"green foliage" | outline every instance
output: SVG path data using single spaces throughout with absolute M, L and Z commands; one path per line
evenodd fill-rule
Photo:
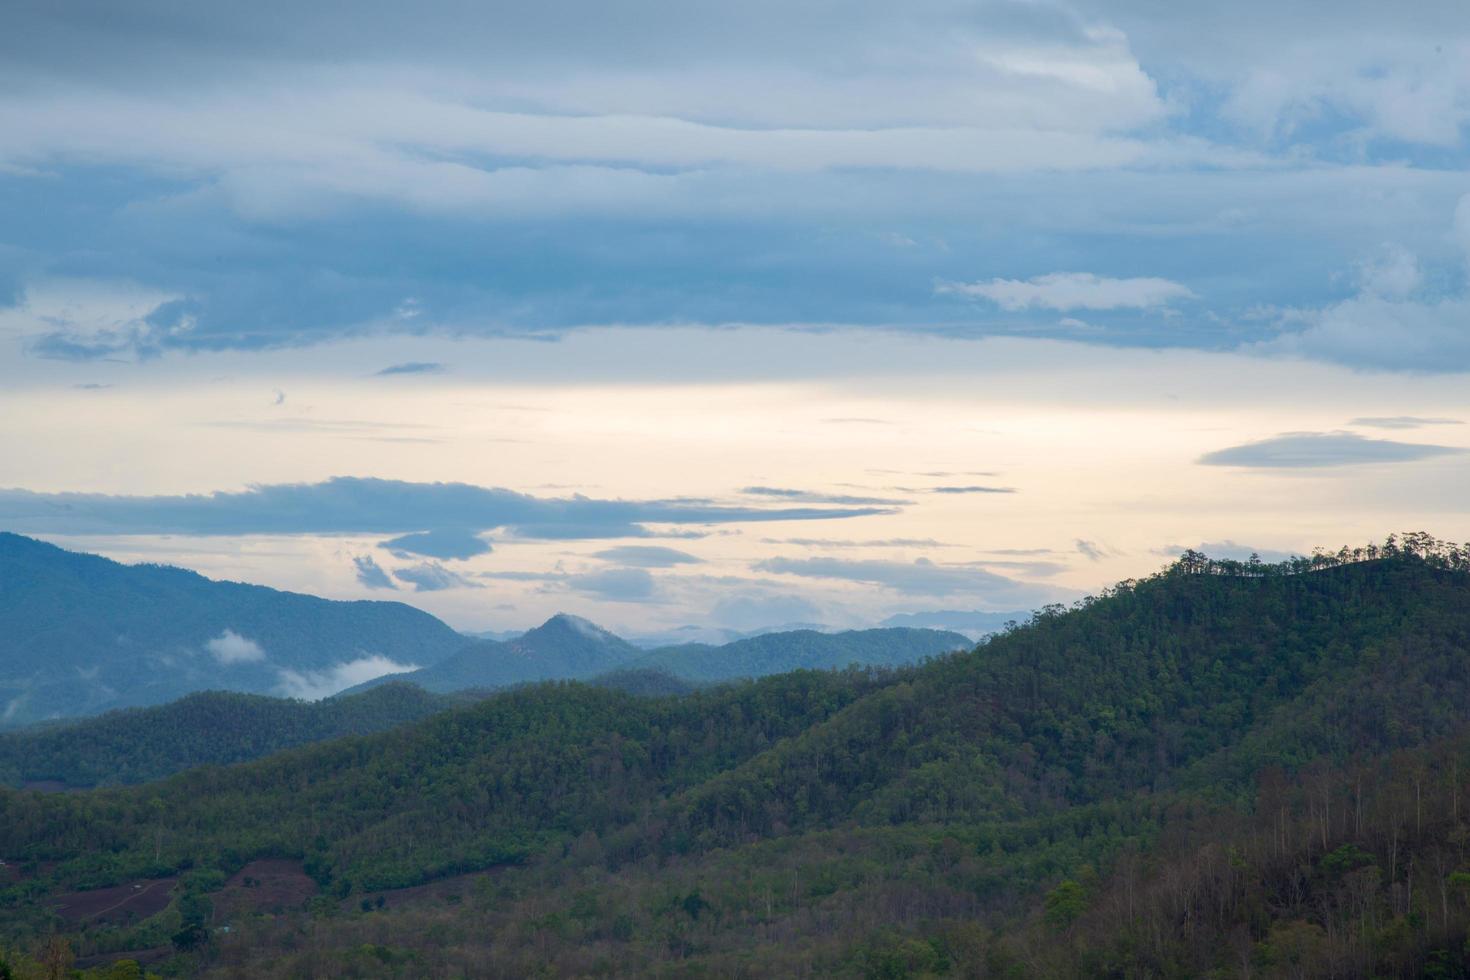
M 1046 919 L 1053 926 L 1067 926 L 1079 917 L 1086 909 L 1086 890 L 1078 883 L 1069 879 L 1063 881 L 1046 894 L 1043 905 Z
M 430 975 L 481 974 L 1004 976 L 1416 975 L 1455 961 L 1470 929 L 1464 791 L 1470 748 L 1458 735 L 1470 720 L 1470 580 L 1464 551 L 1410 536 L 1407 543 L 1272 566 L 1186 557 L 1161 576 L 1122 585 L 1069 611 L 1055 606 L 974 650 L 899 669 L 793 673 L 663 699 L 570 682 L 523 687 L 384 733 L 307 746 L 241 765 L 193 770 L 152 786 L 70 794 L 0 793 L 0 856 L 34 863 L 34 876 L 0 894 L 17 911 L 50 891 L 184 869 L 178 925 L 200 918 L 191 902 L 254 857 L 296 858 L 323 887 L 304 919 L 247 921 L 191 954 L 221 975 Z M 359 895 L 492 868 L 461 889 L 363 916 Z
M 0 733 L 0 773 L 14 783 L 55 781 L 71 787 L 122 785 L 155 780 L 195 766 L 228 764 L 257 758 L 292 747 L 344 736 L 377 732 L 426 717 L 458 703 L 457 699 L 431 694 L 409 684 L 392 683 L 358 695 L 308 702 L 229 692 L 202 692 L 159 707 L 126 709 L 66 724 Z

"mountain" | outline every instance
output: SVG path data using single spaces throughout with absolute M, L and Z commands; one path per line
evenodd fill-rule
M 558 614 L 541 626 L 509 641 L 480 641 L 467 646 L 436 665 L 391 677 L 438 692 L 500 688 L 531 682 L 556 679 L 587 680 L 622 669 L 663 672 L 689 685 L 758 677 L 800 669 L 839 669 L 849 666 L 892 666 L 916 662 L 926 657 L 967 647 L 970 642 L 960 634 L 918 629 L 881 629 L 825 633 L 807 629 L 759 635 L 721 645 L 685 644 L 646 651 L 580 617 Z M 391 679 L 383 676 L 352 689 L 363 690 Z
M 554 679 L 588 679 L 622 667 L 642 652 L 615 635 L 582 618 L 558 613 L 540 626 L 508 641 L 483 640 L 471 643 L 432 666 L 369 682 L 363 688 L 393 680 L 407 681 L 434 692 L 508 687 L 529 682 Z
M 0 532 L 0 724 L 13 725 L 48 718 L 92 714 L 114 707 L 158 704 L 195 691 L 213 689 L 315 697 L 396 665 L 423 665 L 436 663 L 468 642 L 436 618 L 401 603 L 332 601 L 245 584 L 213 581 L 190 571 L 157 565 L 123 565 L 98 556 L 75 553 L 23 536 Z
M 901 627 L 949 630 L 963 634 L 973 640 L 1002 630 L 1010 623 L 1025 623 L 1031 616 L 1031 612 L 998 612 L 941 610 L 937 611 L 897 614 L 886 618 L 880 625 L 884 627 Z
M 760 635 L 718 646 L 693 644 L 661 648 L 645 654 L 633 661 L 630 667 L 659 669 L 686 680 L 705 683 L 741 678 L 751 678 L 804 669 L 839 669 L 851 666 L 896 666 L 914 663 L 924 658 L 969 648 L 972 644 L 963 634 L 923 629 L 893 628 L 827 633 L 805 630 Z
M 198 765 L 222 765 L 258 758 L 286 748 L 351 735 L 365 735 L 414 721 L 464 702 L 463 698 L 432 694 L 410 684 L 387 684 L 357 695 L 309 702 L 230 692 L 199 692 L 162 706 L 116 710 L 95 717 L 0 732 L 0 786 L 45 783 L 67 788 L 129 784 L 158 779 Z
M 1186 555 L 1162 574 L 1112 588 L 1077 608 L 1050 607 L 975 649 L 896 669 L 797 672 L 660 699 L 568 682 L 526 686 L 377 735 L 306 746 L 242 765 L 197 769 L 145 787 L 70 794 L 0 793 L 0 857 L 17 871 L 0 893 L 0 942 L 21 949 L 58 931 L 48 906 L 102 909 L 161 880 L 177 890 L 167 907 L 131 924 L 96 927 L 80 911 L 62 931 L 88 956 L 171 944 L 174 970 L 192 975 L 496 975 L 1145 976 L 1463 976 L 1469 923 L 1466 811 L 1470 781 L 1470 552 L 1414 536 L 1401 544 L 1267 566 Z M 317 898 L 270 918 L 246 915 L 240 880 L 288 863 Z

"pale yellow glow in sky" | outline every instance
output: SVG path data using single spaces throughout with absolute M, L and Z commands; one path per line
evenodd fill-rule
M 0 486 L 42 491 L 174 494 L 353 475 L 422 482 L 457 481 L 550 496 L 743 499 L 740 488 L 759 486 L 898 500 L 897 513 L 848 520 L 730 525 L 699 539 L 642 541 L 687 551 L 704 562 L 651 571 L 659 585 L 652 602 L 611 602 L 547 581 L 480 580 L 484 587 L 428 593 L 369 591 L 356 584 L 350 558 L 369 553 L 390 570 L 408 563 L 375 547 L 379 537 L 123 538 L 55 540 L 129 560 L 167 560 L 211 574 L 339 597 L 401 597 L 468 629 L 524 627 L 562 609 L 632 632 L 703 621 L 731 595 L 802 596 L 833 625 L 871 623 L 896 610 L 1025 608 L 1048 597 L 1071 597 L 1162 566 L 1167 546 L 1227 541 L 1280 552 L 1359 542 L 1405 528 L 1470 539 L 1470 456 L 1298 470 L 1200 466 L 1201 454 L 1290 432 L 1354 432 L 1367 438 L 1470 448 L 1470 424 L 1394 430 L 1349 424 L 1364 415 L 1470 419 L 1470 388 L 1461 376 L 1366 375 L 1339 368 L 1229 354 L 1119 350 L 1044 341 L 913 338 L 898 334 L 806 333 L 745 330 L 595 330 L 554 343 L 508 340 L 370 339 L 305 350 L 182 356 L 137 364 L 11 363 L 0 383 Z M 759 572 L 752 564 L 776 556 L 973 564 L 1021 582 L 1012 593 L 903 594 L 878 585 Z M 470 580 L 480 573 L 572 574 L 609 567 L 591 555 L 620 541 L 500 541 L 492 554 L 447 565 Z M 406 361 L 441 362 L 442 373 L 377 376 L 379 368 Z M 842 542 L 932 538 L 934 545 L 790 544 L 792 538 Z M 1014 487 L 1015 493 L 935 493 L 936 487 Z M 1078 540 L 1094 543 L 1103 557 L 1085 557 Z

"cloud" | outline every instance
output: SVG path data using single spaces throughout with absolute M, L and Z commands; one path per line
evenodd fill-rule
M 281 696 L 313 701 L 328 697 L 348 688 L 388 674 L 401 673 L 418 669 L 418 665 L 410 663 L 398 663 L 384 656 L 375 654 L 365 656 L 319 671 L 299 671 L 282 668 L 277 671 L 278 678 L 277 691 Z
M 380 547 L 402 557 L 416 555 L 447 560 L 462 560 L 492 552 L 492 546 L 483 540 L 473 531 L 451 528 L 442 528 L 425 532 L 405 535 L 380 543 Z
M 279 389 L 273 389 L 273 398 L 272 405 L 279 406 L 284 404 L 287 398 L 287 396 L 285 392 Z
M 1353 297 L 1315 309 L 1291 310 L 1282 319 L 1282 335 L 1250 346 L 1257 352 L 1272 354 L 1282 353 L 1378 369 L 1436 372 L 1470 370 L 1470 295 L 1431 289 L 1417 257 L 1399 244 L 1384 247 L 1373 260 L 1358 263 L 1357 292 Z M 1456 241 L 1462 262 L 1470 258 L 1470 195 L 1463 196 L 1457 205 L 1451 237 Z
M 1012 579 L 972 566 L 940 565 L 922 557 L 911 563 L 881 560 L 848 560 L 826 557 L 799 559 L 778 557 L 757 562 L 752 568 L 758 571 L 816 578 L 844 580 L 877 585 L 907 594 L 928 595 L 947 595 L 957 593 L 985 593 L 1014 590 L 1019 584 Z
M 77 390 L 83 390 L 87 391 L 104 390 L 114 387 L 112 384 L 98 383 L 81 383 L 71 386 Z
M 395 578 L 413 585 L 415 592 L 432 592 L 463 588 L 482 588 L 483 586 L 447 569 L 435 562 L 427 562 L 406 568 L 396 569 L 392 573 Z
M 389 376 L 419 374 L 433 374 L 442 373 L 446 370 L 445 365 L 435 362 L 406 362 L 388 366 L 376 372 L 376 376 Z
M 786 488 L 762 486 L 750 486 L 742 488 L 739 492 L 746 495 L 814 503 L 853 505 L 888 505 L 904 503 L 904 501 L 872 497 L 825 493 Z
M 596 552 L 593 556 L 605 561 L 644 568 L 655 568 L 672 567 L 677 565 L 702 563 L 703 559 L 673 548 L 650 546 L 626 545 L 611 548 Z
M 1299 316 L 1307 325 L 1258 344 L 1251 349 L 1268 354 L 1282 353 L 1376 369 L 1432 371 L 1460 371 L 1470 367 L 1470 300 L 1457 297 L 1419 300 L 1381 297 L 1367 293 Z
M 206 641 L 205 648 L 220 664 L 227 665 L 262 662 L 266 659 L 266 653 L 257 643 L 226 628 L 219 636 Z
M 357 579 L 360 584 L 371 589 L 397 589 L 384 569 L 370 556 L 358 556 L 353 558 Z
M 1090 561 L 1099 561 L 1113 556 L 1113 552 L 1107 547 L 1086 539 L 1077 539 L 1074 543 L 1076 551 Z
M 976 485 L 968 486 L 944 486 L 929 488 L 927 492 L 936 494 L 955 495 L 978 494 L 1012 494 L 1018 492 L 1013 488 Z
M 1464 448 L 1373 439 L 1347 432 L 1293 432 L 1254 442 L 1206 453 L 1197 462 L 1206 465 L 1256 468 L 1316 468 L 1384 463 L 1402 463 L 1467 452 Z
M 1393 416 L 1391 417 L 1360 417 L 1350 420 L 1348 424 L 1357 426 L 1388 429 L 1408 429 L 1431 426 L 1448 425 L 1463 425 L 1463 421 L 1455 419 L 1411 416 Z
M 786 507 L 722 506 L 700 501 L 662 500 L 604 500 L 578 495 L 566 498 L 542 498 L 505 489 L 454 483 L 418 483 L 370 478 L 338 477 L 319 483 L 259 485 L 243 491 L 177 496 L 128 496 L 0 490 L 0 525 L 20 533 L 237 535 L 254 534 L 412 533 L 440 527 L 486 530 L 505 527 L 521 538 L 584 539 L 652 536 L 645 524 L 698 525 L 751 522 L 840 519 L 895 513 L 890 507 Z
M 1137 311 L 1188 298 L 1181 282 L 1197 283 L 1223 319 L 1161 325 L 1161 317 L 1089 316 L 1097 342 L 1222 348 L 1243 338 L 1223 322 L 1248 305 L 1322 306 L 1327 271 L 1362 244 L 1425 234 L 1423 212 L 1462 187 L 1470 86 L 1463 10 L 1428 0 L 1406 19 L 1383 5 L 1287 13 L 1253 1 L 1244 17 L 1137 2 L 861 3 L 834 17 L 828 5 L 648 3 L 614 11 L 582 0 L 556 0 L 507 13 L 460 3 L 374 4 L 369 14 L 338 0 L 303 7 L 276 0 L 196 17 L 177 7 L 77 0 L 64 16 L 44 3 L 0 4 L 0 179 L 15 233 L 0 251 L 0 302 L 23 299 L 43 274 L 81 264 L 100 281 L 128 281 L 163 295 L 147 309 L 37 321 L 27 336 L 34 354 L 73 358 L 280 347 L 383 332 L 545 336 L 598 324 L 741 323 L 877 326 L 940 332 L 1074 334 L 1075 318 L 1023 324 L 932 294 L 934 281 L 959 282 L 982 270 L 1098 270 L 967 284 L 1003 308 Z M 1332 358 L 1345 342 L 1332 336 L 1305 338 L 1297 354 Z M 1434 352 L 1410 348 L 1411 364 L 1435 366 Z M 1158 278 L 1109 278 L 1138 269 Z
M 646 601 L 655 595 L 655 582 L 651 574 L 642 568 L 616 568 L 600 571 L 569 575 L 564 580 L 568 588 L 604 600 L 624 602 L 635 602 Z
M 1052 273 L 1027 280 L 998 279 L 971 283 L 945 283 L 937 287 L 937 292 L 990 300 L 1005 310 L 1047 309 L 1065 312 L 1080 309 L 1105 310 L 1154 308 L 1165 306 L 1175 301 L 1194 297 L 1194 293 L 1184 285 L 1165 279 L 1150 277 L 1126 278 L 1108 278 L 1089 273 Z
M 723 626 L 744 631 L 750 631 L 802 623 L 810 624 L 822 622 L 823 612 L 818 605 L 798 595 L 759 593 L 751 595 L 740 595 L 721 599 L 715 603 L 708 616 L 709 620 Z
M 815 548 L 886 548 L 890 547 L 915 548 L 943 548 L 956 546 L 933 539 L 922 538 L 852 539 L 808 538 L 763 538 L 761 542 L 769 544 L 784 544 Z

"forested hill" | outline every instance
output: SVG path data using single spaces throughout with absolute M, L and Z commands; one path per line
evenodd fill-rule
M 413 666 L 435 663 L 464 645 L 464 638 L 427 613 L 396 602 L 340 602 L 237 583 L 213 581 L 183 569 L 152 565 L 123 565 L 98 556 L 70 552 L 30 538 L 0 532 L 0 724 L 12 725 L 49 718 L 90 714 L 113 707 L 158 704 L 198 690 L 225 689 L 274 694 L 309 694 L 333 672 L 371 657 Z
M 465 702 L 463 698 L 432 694 L 409 684 L 388 684 L 357 695 L 309 702 L 230 692 L 200 692 L 158 707 L 121 709 L 95 717 L 0 734 L 0 784 L 53 783 L 68 787 L 129 784 L 157 779 L 197 765 L 239 763 L 307 743 L 386 730 Z
M 522 975 L 539 966 L 555 973 L 823 975 L 1219 975 L 1315 976 L 1292 950 L 1353 937 L 1355 961 L 1335 976 L 1412 975 L 1464 949 L 1470 912 L 1452 891 L 1467 855 L 1455 836 L 1470 760 L 1453 737 L 1470 723 L 1470 556 L 1417 536 L 1389 547 L 1278 566 L 1210 561 L 1192 552 L 1159 576 L 1120 585 L 1077 609 L 1051 608 L 975 650 L 892 671 L 800 672 L 676 698 L 643 699 L 572 683 L 520 688 L 388 733 L 307 747 L 236 767 L 199 769 L 144 788 L 54 795 L 0 792 L 0 858 L 35 870 L 7 893 L 15 936 L 54 929 L 35 897 L 49 890 L 126 881 L 180 869 L 233 871 L 254 857 L 298 858 L 325 892 L 343 901 L 481 868 L 507 866 L 476 902 L 432 911 L 316 913 L 311 954 L 301 951 L 299 920 L 261 922 L 179 954 L 193 971 L 392 973 L 380 963 L 415 963 L 420 971 Z M 1210 878 L 1182 847 L 1216 825 L 1243 849 L 1207 866 L 1264 876 L 1258 884 Z M 1392 752 L 1410 775 L 1366 812 L 1359 763 L 1389 762 Z M 1198 880 L 1201 894 L 1253 904 L 1196 907 L 1174 884 Z M 1278 815 L 1266 824 L 1247 819 L 1263 785 Z M 377 968 L 355 953 L 368 940 L 385 950 Z

